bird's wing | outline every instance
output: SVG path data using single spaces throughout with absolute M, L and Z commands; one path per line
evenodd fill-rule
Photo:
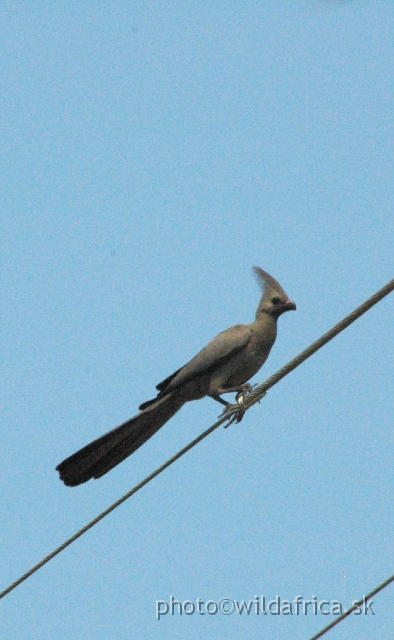
M 157 389 L 162 392 L 168 392 L 173 390 L 201 374 L 209 372 L 222 363 L 247 344 L 251 336 L 251 328 L 245 325 L 236 325 L 221 333 L 217 336 L 206 346 L 190 361 L 183 367 L 157 385 Z

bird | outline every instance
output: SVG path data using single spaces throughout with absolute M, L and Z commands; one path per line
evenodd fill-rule
M 277 321 L 280 315 L 291 310 L 296 310 L 296 305 L 288 296 L 277 280 L 258 266 L 252 268 L 263 291 L 255 316 L 255 320 L 250 324 L 237 324 L 219 334 L 185 365 L 177 370 L 156 386 L 158 393 L 156 397 L 141 404 L 139 413 L 124 423 L 93 441 L 61 462 L 56 468 L 66 486 L 77 486 L 90 480 L 100 478 L 133 453 L 150 438 L 188 402 L 208 396 L 225 406 L 224 412 L 233 406 L 221 397 L 223 394 L 235 392 L 237 401 L 242 405 L 241 399 L 253 388 L 247 381 L 257 373 L 267 359 L 277 335 Z

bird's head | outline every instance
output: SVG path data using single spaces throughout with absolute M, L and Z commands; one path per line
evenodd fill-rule
M 286 311 L 296 310 L 296 304 L 291 300 L 278 282 L 269 274 L 259 267 L 254 267 L 253 269 L 258 281 L 263 290 L 263 294 L 260 303 L 256 312 L 256 320 L 264 313 L 270 315 L 275 318 L 277 318 Z

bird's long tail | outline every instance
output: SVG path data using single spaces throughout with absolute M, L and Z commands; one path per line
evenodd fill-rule
M 185 401 L 174 391 L 162 398 L 126 422 L 87 445 L 60 463 L 56 468 L 60 475 L 60 479 L 68 486 L 76 486 L 85 482 L 92 478 L 97 479 L 105 474 L 135 451 L 150 438 L 181 408 Z

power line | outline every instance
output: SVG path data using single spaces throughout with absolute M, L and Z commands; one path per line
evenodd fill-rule
M 350 615 L 356 610 L 363 606 L 365 603 L 391 583 L 394 582 L 394 574 L 367 595 L 357 602 L 350 608 L 346 611 L 338 618 L 324 628 L 309 640 L 317 640 L 327 633 L 331 629 L 338 624 L 343 620 Z
M 241 415 L 239 405 L 232 405 L 229 411 L 220 417 L 218 421 L 143 480 L 89 523 L 14 582 L 0 593 L 0 599 L 4 597 L 65 549 L 119 506 L 204 439 L 225 422 L 229 420 L 228 426 Z M 258 402 L 265 396 L 267 391 L 298 366 L 386 296 L 394 290 L 394 278 L 386 285 L 316 341 L 268 379 L 245 396 L 243 404 L 245 411 Z
M 213 425 L 162 465 L 148 476 L 122 497 L 114 503 L 65 542 L 28 571 L 6 589 L 0 593 L 0 599 L 9 593 L 57 555 L 85 533 L 139 490 L 176 461 L 216 429 L 222 424 L 229 419 L 229 416 L 225 415 Z
M 392 280 L 342 320 L 283 367 L 271 376 L 263 383 L 255 388 L 245 397 L 245 408 L 248 408 L 260 400 L 267 391 L 312 355 L 366 312 L 378 302 L 394 290 L 394 280 Z

